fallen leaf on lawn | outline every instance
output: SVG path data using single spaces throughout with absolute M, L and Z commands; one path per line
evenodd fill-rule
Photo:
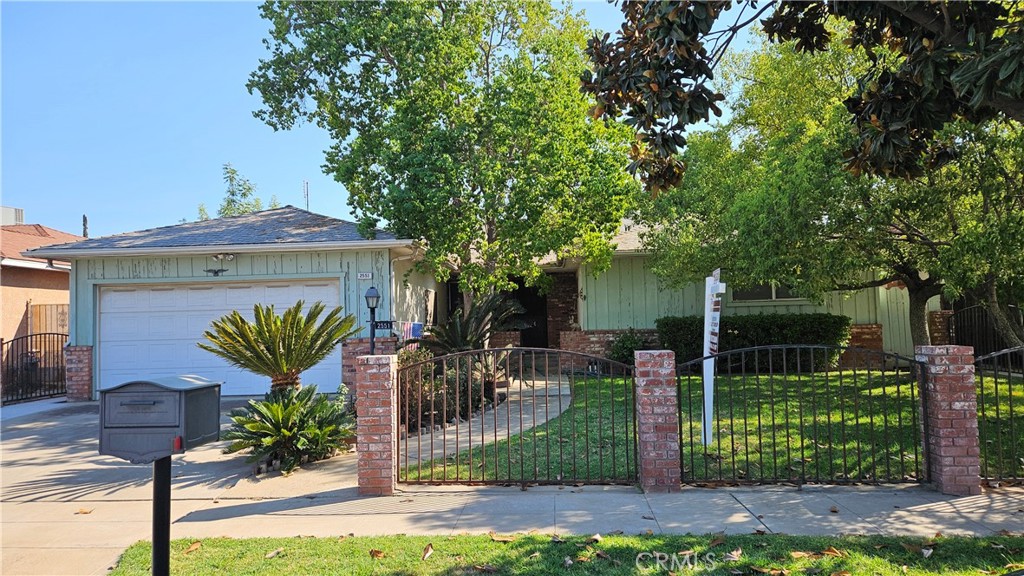
M 563 565 L 567 568 L 573 565 L 573 563 L 572 559 L 568 556 L 565 556 L 563 560 Z
M 645 530 L 644 534 L 649 536 L 654 534 L 652 529 L 648 529 L 646 530 Z
M 756 572 L 763 574 L 768 574 L 771 576 L 788 576 L 789 570 L 784 569 L 772 568 L 766 568 L 754 566 L 751 569 Z
M 874 546 L 874 549 L 879 550 L 886 547 L 886 545 L 884 544 L 879 544 Z
M 998 549 L 1005 549 L 1005 546 L 1002 545 L 994 542 L 989 545 L 993 548 Z
M 830 508 L 830 512 L 833 513 L 839 513 L 839 510 L 837 506 L 833 506 L 831 507 Z
M 800 551 L 791 551 L 790 555 L 793 559 L 806 558 L 810 558 L 814 559 L 815 558 L 820 557 L 820 555 L 816 553 L 812 552 Z
M 285 551 L 284 550 L 283 548 L 278 548 L 270 552 L 265 555 L 265 559 L 271 559 L 276 557 Z
M 75 515 L 85 515 L 90 514 L 92 513 L 94 509 L 90 509 L 80 508 L 76 513 L 75 511 Z
M 565 541 L 566 540 L 562 539 L 556 534 L 557 535 L 552 535 L 551 542 L 554 543 L 564 543 Z
M 607 560 L 611 560 L 611 558 L 606 552 L 598 550 L 594 554 L 599 558 L 601 558 Z
M 498 572 L 498 568 L 492 565 L 486 564 L 481 565 L 474 565 L 474 569 L 480 572 L 489 573 L 494 573 Z
M 531 558 L 536 558 L 541 556 L 541 553 L 539 552 L 534 552 L 528 557 Z
M 677 552 L 677 555 L 686 557 L 687 556 L 691 556 L 695 554 L 695 550 L 690 549 L 686 550 Z
M 428 543 L 426 547 L 425 547 L 422 555 L 421 560 L 426 560 L 433 552 L 433 550 L 432 543 Z
M 840 558 L 844 556 L 843 552 L 840 551 L 831 546 L 821 552 L 822 555 L 835 557 Z
M 848 571 L 843 570 L 845 571 L 832 572 L 830 576 L 852 576 L 852 574 Z
M 902 542 L 901 545 L 905 550 L 911 553 L 916 555 L 921 553 L 921 547 L 913 544 Z
M 709 542 L 708 547 L 714 547 L 725 543 L 725 537 L 723 533 L 715 534 L 715 538 Z
M 742 555 L 742 549 L 738 547 L 738 548 L 726 554 L 723 559 L 728 562 L 734 562 L 738 561 Z
M 744 574 L 744 571 L 739 569 L 731 569 L 730 568 L 729 573 L 735 576 L 740 576 Z
M 588 544 L 589 543 L 597 543 L 602 541 L 603 537 L 598 533 L 587 539 Z
M 502 542 L 506 543 L 515 541 L 516 537 L 508 535 L 498 535 L 493 530 L 488 533 L 492 541 L 498 542 Z
M 1024 564 L 1014 563 L 1012 564 L 1008 564 L 1003 567 L 1008 570 L 1013 570 L 1020 569 L 1024 568 Z
M 908 573 L 909 570 L 907 565 L 903 565 L 902 564 L 901 569 L 903 573 Z
M 184 552 L 184 554 L 189 554 L 199 549 L 202 545 L 200 541 L 196 541 L 191 544 Z
M 586 556 L 580 555 L 576 557 L 576 562 L 587 563 L 585 562 L 590 562 L 590 558 Z
M 921 552 L 923 557 L 925 558 L 929 558 L 932 554 L 934 549 L 930 548 L 922 548 Z
M 371 549 L 369 552 L 370 557 L 374 559 L 381 559 L 385 557 L 385 553 L 383 551 L 376 549 Z

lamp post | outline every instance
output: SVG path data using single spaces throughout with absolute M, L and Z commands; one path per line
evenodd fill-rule
M 365 298 L 367 306 L 370 312 L 370 355 L 375 355 L 375 326 L 376 322 L 375 317 L 375 312 L 380 300 L 380 295 L 377 289 L 371 286 L 365 294 Z

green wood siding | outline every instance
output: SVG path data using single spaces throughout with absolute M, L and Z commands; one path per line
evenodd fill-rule
M 616 257 L 609 270 L 596 276 L 585 267 L 581 267 L 578 276 L 579 288 L 584 297 L 579 301 L 580 325 L 585 330 L 640 328 L 653 328 L 657 319 L 664 316 L 703 315 L 703 284 L 692 284 L 679 289 L 668 288 L 647 268 L 645 256 Z M 789 300 L 733 302 L 730 288 L 724 299 L 723 314 L 794 313 L 827 312 L 850 317 L 854 324 L 882 324 L 885 350 L 910 356 L 914 355 L 910 338 L 907 293 L 904 288 L 867 288 L 854 293 L 832 293 L 820 305 L 804 300 Z M 929 309 L 937 308 L 937 297 Z M 728 286 L 728 276 L 724 280 Z
M 362 294 L 371 286 L 376 286 L 381 293 L 380 310 L 391 310 L 392 286 L 390 271 L 389 250 L 310 252 L 263 254 L 237 254 L 234 260 L 219 264 L 208 256 L 99 258 L 74 260 L 71 276 L 71 302 L 70 343 L 78 345 L 94 345 L 98 287 L 136 284 L 205 283 L 259 282 L 325 278 L 338 279 L 341 291 L 340 300 L 346 313 L 356 314 L 360 325 L 365 327 L 370 317 Z M 216 278 L 205 269 L 227 268 L 226 272 Z M 357 280 L 358 272 L 372 272 L 372 280 Z

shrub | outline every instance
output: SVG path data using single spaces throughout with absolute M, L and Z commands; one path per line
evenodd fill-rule
M 410 431 L 426 426 L 447 424 L 456 418 L 467 419 L 476 411 L 494 403 L 497 396 L 495 371 L 486 369 L 485 362 L 475 357 L 466 356 L 448 360 L 447 367 L 440 363 L 428 363 L 405 374 L 400 381 L 399 396 L 399 417 L 401 424 Z
M 419 340 L 422 346 L 439 355 L 450 354 L 465 351 L 483 349 L 486 343 L 495 332 L 513 329 L 526 328 L 527 324 L 519 317 L 525 310 L 522 305 L 500 293 L 493 293 L 473 302 L 466 314 L 460 308 L 450 315 L 446 322 L 434 328 L 423 338 Z
M 636 350 L 642 350 L 646 348 L 646 345 L 639 333 L 634 328 L 629 328 L 627 331 L 617 336 L 612 343 L 608 359 L 618 362 L 630 365 L 634 364 L 635 358 L 634 354 Z
M 330 400 L 326 394 L 318 394 L 314 385 L 300 389 L 288 388 L 270 391 L 262 401 L 250 400 L 249 406 L 231 411 L 232 426 L 223 437 L 232 443 L 223 451 L 228 454 L 251 449 L 250 461 L 266 460 L 270 461 L 279 460 L 282 472 L 289 473 L 305 460 L 319 460 L 350 444 L 354 439 L 354 427 L 351 414 L 346 411 L 344 399 Z
M 849 317 L 824 313 L 804 314 L 765 314 L 722 317 L 719 344 L 719 352 L 759 346 L 793 344 L 836 346 L 846 346 L 850 338 L 851 321 Z M 660 346 L 675 351 L 677 361 L 684 362 L 702 357 L 704 318 L 700 316 L 664 317 L 657 320 L 656 325 Z M 830 355 L 823 355 L 816 359 L 817 368 L 834 364 L 840 354 L 836 351 Z M 760 368 L 780 368 L 774 358 L 771 366 L 765 364 L 769 355 L 757 355 L 757 362 Z M 754 369 L 753 365 L 742 368 Z

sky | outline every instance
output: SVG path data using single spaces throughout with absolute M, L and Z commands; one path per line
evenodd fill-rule
M 183 219 L 196 220 L 200 202 L 214 215 L 226 189 L 221 168 L 227 162 L 256 185 L 259 197 L 304 208 L 303 182 L 309 182 L 309 210 L 338 218 L 352 219 L 344 188 L 322 172 L 323 152 L 331 143 L 325 131 L 307 124 L 279 133 L 252 116 L 261 101 L 244 88 L 249 75 L 267 53 L 262 42 L 270 25 L 260 18 L 257 2 L 0 2 L 0 203 L 25 210 L 25 223 L 37 223 L 80 235 L 83 215 L 87 215 L 90 238 L 175 224 Z M 594 28 L 610 32 L 621 24 L 621 11 L 604 1 L 577 1 L 573 7 L 584 11 Z

